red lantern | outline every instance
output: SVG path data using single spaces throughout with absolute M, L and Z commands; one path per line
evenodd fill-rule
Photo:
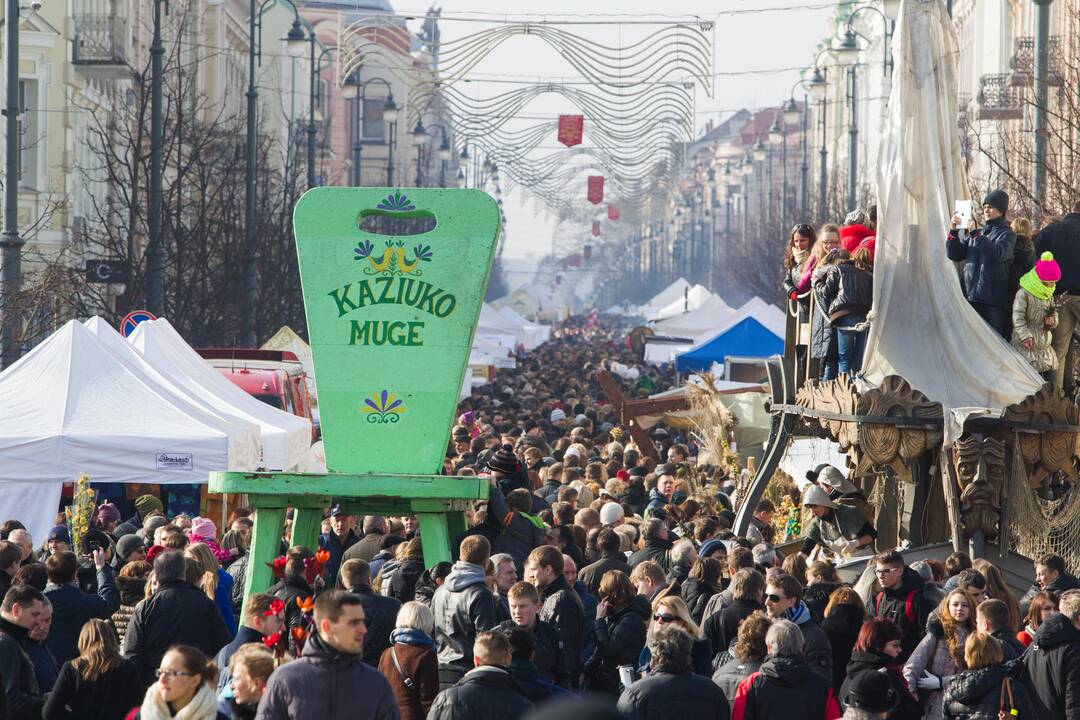
M 607 211 L 608 219 L 612 221 L 616 221 L 620 219 L 620 215 L 619 211 L 617 207 L 609 203 Z
M 558 127 L 558 140 L 568 147 L 572 147 L 581 143 L 583 134 L 583 115 L 560 115 Z
M 592 235 L 595 237 L 599 237 L 601 233 L 600 221 L 593 221 L 592 226 Z
M 587 198 L 590 203 L 594 204 L 598 204 L 603 201 L 604 191 L 604 176 L 589 176 L 587 183 Z

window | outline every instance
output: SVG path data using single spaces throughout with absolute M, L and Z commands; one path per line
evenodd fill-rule
M 362 131 L 362 139 L 383 141 L 384 137 L 383 109 L 385 104 L 385 99 L 371 99 L 365 98 L 363 106 Z
M 34 80 L 19 80 L 19 102 L 22 112 L 19 117 L 20 154 L 19 161 L 19 186 L 28 189 L 38 189 L 38 156 L 40 143 L 38 113 L 38 82 Z

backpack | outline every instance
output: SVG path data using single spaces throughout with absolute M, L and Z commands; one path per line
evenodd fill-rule
M 915 606 L 915 598 L 919 591 L 918 589 L 913 589 L 906 595 L 904 606 L 904 614 L 909 624 L 913 625 L 916 623 Z M 880 618 L 880 606 L 885 594 L 883 590 L 877 594 L 875 601 L 874 616 Z

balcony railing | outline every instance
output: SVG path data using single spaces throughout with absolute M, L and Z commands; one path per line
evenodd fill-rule
M 1027 87 L 1033 85 L 1033 76 L 1035 64 L 1035 47 L 1034 38 L 1030 36 L 1016 38 L 1014 53 L 1010 61 L 1010 67 L 1013 71 L 1010 75 L 1010 83 L 1017 86 Z M 1060 86 L 1063 82 L 1063 71 L 1064 65 L 1060 36 L 1051 36 L 1048 42 L 1048 61 L 1047 84 L 1051 86 Z
M 980 86 L 977 98 L 978 102 L 977 119 L 982 120 L 1010 120 L 1022 118 L 1024 105 L 1023 90 L 1009 82 L 1010 74 L 991 74 L 980 77 Z
M 128 36 L 126 19 L 112 14 L 75 14 L 74 21 L 73 63 L 77 65 L 106 66 L 126 66 L 130 42 Z

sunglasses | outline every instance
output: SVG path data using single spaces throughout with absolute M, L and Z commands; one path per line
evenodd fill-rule
M 653 615 L 653 620 L 663 623 L 670 623 L 675 621 L 679 619 L 676 615 L 661 613 L 657 613 Z
M 766 594 L 765 597 L 766 600 L 773 603 L 779 603 L 787 598 L 774 594 Z

